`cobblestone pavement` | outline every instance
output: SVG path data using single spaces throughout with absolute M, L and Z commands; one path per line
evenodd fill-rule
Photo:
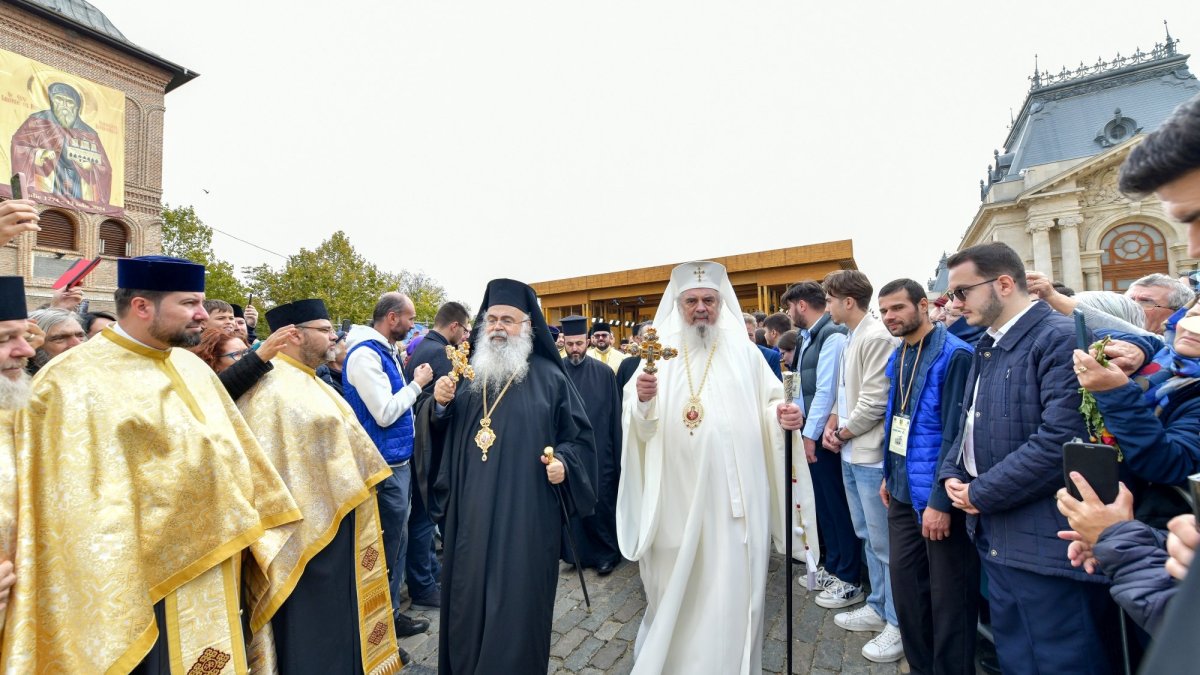
M 608 577 L 599 577 L 590 569 L 585 574 L 593 609 L 590 614 L 586 611 L 578 579 L 573 569 L 561 571 L 555 606 L 549 675 L 598 675 L 602 673 L 621 675 L 631 671 L 633 660 L 633 645 L 646 603 L 636 564 L 625 562 Z M 873 664 L 861 656 L 861 647 L 875 634 L 847 632 L 833 623 L 834 610 L 826 610 L 815 605 L 807 591 L 793 584 L 794 600 L 793 673 L 841 673 L 864 675 L 891 675 L 902 672 L 899 664 Z M 783 557 L 776 555 L 771 559 L 766 606 L 766 637 L 763 649 L 763 673 L 779 674 L 785 670 L 785 638 L 783 580 Z M 436 672 L 438 611 L 410 611 L 409 615 L 427 617 L 432 624 L 428 633 L 403 639 L 400 644 L 413 656 L 413 663 L 404 671 L 405 675 L 425 675 Z

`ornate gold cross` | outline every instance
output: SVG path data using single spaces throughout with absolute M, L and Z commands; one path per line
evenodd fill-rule
M 675 348 L 665 347 L 658 341 L 656 330 L 652 328 L 646 328 L 643 334 L 643 338 L 640 344 L 631 343 L 622 347 L 622 352 L 645 360 L 644 373 L 653 374 L 658 370 L 654 363 L 659 360 L 668 360 L 677 356 L 678 352 Z
M 469 341 L 464 339 L 457 348 L 448 344 L 445 348 L 445 351 L 452 364 L 452 368 L 448 376 L 455 382 L 459 382 L 460 376 L 464 376 L 468 379 L 473 380 L 475 375 L 473 368 L 469 363 L 470 346 Z

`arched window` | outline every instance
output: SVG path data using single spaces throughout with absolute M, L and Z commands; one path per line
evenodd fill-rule
M 109 219 L 102 222 L 99 230 L 100 244 L 99 252 L 103 255 L 118 257 L 127 257 L 129 253 L 129 241 L 128 230 L 124 224 L 116 220 Z
M 1101 269 L 1104 290 L 1123 292 L 1137 279 L 1152 273 L 1168 273 L 1169 269 L 1165 240 L 1161 232 L 1153 226 L 1140 223 L 1126 223 L 1113 228 L 1105 234 L 1101 242 Z
M 52 209 L 40 212 L 38 224 L 41 230 L 37 233 L 36 246 L 72 250 L 76 250 L 77 246 L 76 239 L 76 226 L 72 219 L 64 212 Z

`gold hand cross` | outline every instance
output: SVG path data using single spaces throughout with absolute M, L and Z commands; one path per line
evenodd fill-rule
M 460 376 L 464 376 L 468 379 L 473 380 L 475 375 L 473 368 L 469 363 L 470 345 L 467 340 L 463 340 L 456 349 L 454 346 L 448 345 L 445 347 L 445 351 L 452 364 L 452 368 L 449 376 L 454 383 L 459 381 Z
M 658 369 L 654 363 L 659 360 L 668 360 L 677 356 L 678 352 L 675 348 L 665 347 L 658 341 L 656 332 L 654 328 L 646 328 L 640 344 L 630 344 L 622 347 L 622 352 L 645 360 L 644 372 L 648 374 L 655 374 Z

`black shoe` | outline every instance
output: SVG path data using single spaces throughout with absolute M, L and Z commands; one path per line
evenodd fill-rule
M 616 569 L 616 564 L 612 562 L 604 562 L 596 567 L 596 571 L 599 576 L 606 576 L 612 573 Z
M 415 609 L 430 610 L 435 610 L 440 609 L 440 589 L 435 588 L 434 590 L 427 594 L 413 597 L 410 606 Z
M 397 636 L 401 638 L 420 634 L 426 632 L 430 625 L 428 620 L 419 618 L 415 619 L 398 612 L 395 616 L 395 624 Z
M 411 657 L 409 653 L 405 650 L 403 648 L 399 648 L 399 655 L 402 665 L 402 669 L 407 667 L 411 662 Z

